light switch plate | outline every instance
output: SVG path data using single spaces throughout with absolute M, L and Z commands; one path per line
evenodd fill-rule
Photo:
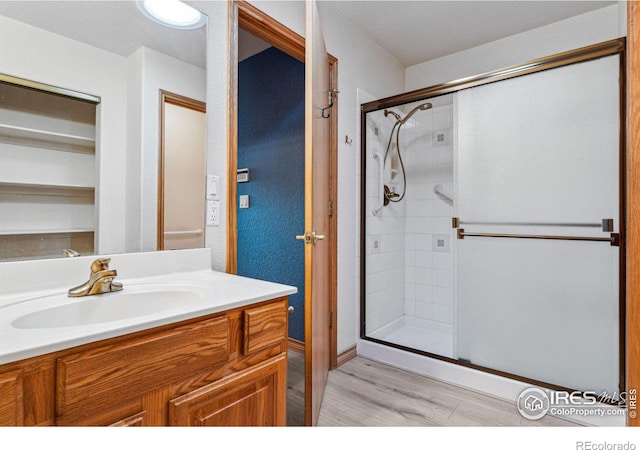
M 211 175 L 207 175 L 207 186 L 206 184 L 207 199 L 213 199 L 217 198 L 218 192 L 219 177 L 217 176 Z

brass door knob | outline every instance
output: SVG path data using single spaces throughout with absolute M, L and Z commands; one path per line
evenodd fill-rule
M 306 245 L 307 244 L 314 244 L 319 240 L 323 240 L 325 239 L 325 235 L 319 235 L 315 231 L 311 232 L 308 232 L 303 235 L 296 235 L 296 239 L 299 240 L 304 240 Z

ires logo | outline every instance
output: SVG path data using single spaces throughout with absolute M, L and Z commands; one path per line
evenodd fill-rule
M 601 416 L 615 416 L 624 415 L 627 411 L 624 407 L 628 405 L 630 417 L 635 417 L 636 399 L 636 390 L 630 390 L 628 394 L 623 392 L 619 396 L 616 392 L 612 395 L 605 392 L 599 394 L 595 391 L 575 391 L 571 392 L 561 391 L 548 391 L 535 387 L 523 390 L 517 400 L 517 407 L 521 415 L 530 420 L 537 420 L 543 417 L 548 413 L 555 416 Z

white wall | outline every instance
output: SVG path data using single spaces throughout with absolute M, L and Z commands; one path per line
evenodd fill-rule
M 600 9 L 552 24 L 492 42 L 457 53 L 406 68 L 406 90 L 410 91 L 522 63 L 538 58 L 625 36 L 626 10 L 625 1 L 619 4 Z
M 268 15 L 289 28 L 301 36 L 305 36 L 305 31 L 306 23 L 305 18 L 306 16 L 305 1 L 297 0 L 250 0 L 250 3 Z
M 364 90 L 379 99 L 402 91 L 404 80 L 403 67 L 396 59 L 360 32 L 331 9 L 331 2 L 320 2 L 320 13 L 327 51 L 338 59 L 338 85 L 339 93 L 337 138 L 338 142 L 338 342 L 338 353 L 346 350 L 355 345 L 359 330 L 360 278 L 360 247 L 359 243 L 360 229 L 360 113 L 358 101 L 358 89 Z M 345 136 L 352 140 L 351 144 L 345 144 Z
M 127 105 L 126 92 L 127 63 L 125 58 L 8 18 L 0 15 L 0 72 L 18 77 L 97 96 L 102 99 L 97 112 L 97 143 L 96 152 L 99 170 L 96 197 L 96 204 L 99 209 L 98 222 L 98 251 L 102 253 L 116 253 L 124 251 L 125 218 L 125 164 Z
M 206 226 L 206 246 L 211 248 L 212 264 L 213 269 L 222 271 L 226 270 L 226 255 L 227 237 L 226 220 L 227 210 L 226 206 L 227 184 L 227 149 L 229 65 L 229 35 L 228 31 L 229 3 L 225 1 L 194 1 L 189 3 L 207 15 L 207 68 L 206 73 L 207 133 L 207 174 L 219 176 L 218 195 L 220 202 L 220 226 Z
M 136 115 L 128 120 L 128 141 L 130 145 L 127 154 L 127 195 L 128 204 L 127 235 L 128 251 L 154 251 L 157 247 L 157 192 L 158 188 L 160 104 L 159 90 L 163 90 L 204 102 L 206 98 L 206 74 L 204 70 L 188 64 L 148 48 L 142 47 L 129 57 L 129 98 L 130 110 Z M 137 105 L 131 105 L 132 101 L 138 101 Z M 201 201 L 204 208 L 205 198 Z

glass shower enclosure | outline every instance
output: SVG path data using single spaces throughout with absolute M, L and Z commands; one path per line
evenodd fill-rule
M 563 55 L 550 66 L 541 65 L 537 70 L 512 68 L 510 75 L 480 76 L 474 84 L 445 85 L 362 104 L 361 338 L 393 347 L 555 389 L 619 393 L 624 390 L 624 207 L 624 90 L 620 81 L 623 50 L 609 42 L 610 50 L 572 59 Z

